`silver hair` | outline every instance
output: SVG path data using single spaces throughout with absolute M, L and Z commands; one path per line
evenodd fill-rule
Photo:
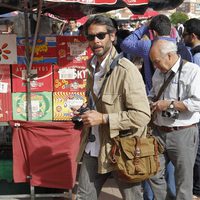
M 165 55 L 169 53 L 170 52 L 177 52 L 178 48 L 177 50 L 177 46 L 175 42 L 171 41 L 169 41 L 165 40 L 165 42 L 164 40 L 162 44 L 161 42 L 160 49 L 161 54 Z

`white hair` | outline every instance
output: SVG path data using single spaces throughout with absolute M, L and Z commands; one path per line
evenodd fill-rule
M 162 40 L 164 41 L 160 43 L 160 50 L 161 54 L 165 55 L 170 52 L 177 52 L 177 46 L 175 42 L 166 40 Z

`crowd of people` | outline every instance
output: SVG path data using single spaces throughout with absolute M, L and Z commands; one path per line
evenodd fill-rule
M 89 109 L 80 116 L 84 125 L 82 140 L 78 156 L 78 160 L 82 159 L 82 163 L 79 175 L 78 185 L 76 197 L 77 200 L 97 200 L 103 185 L 107 178 L 112 174 L 118 185 L 121 193 L 124 200 L 185 200 L 200 199 L 200 155 L 199 132 L 200 108 L 200 90 L 198 89 L 200 81 L 200 19 L 191 19 L 185 22 L 179 31 L 176 30 L 176 34 L 172 34 L 172 26 L 168 17 L 160 14 L 152 18 L 149 22 L 134 30 L 120 35 L 115 24 L 110 18 L 102 15 L 97 15 L 89 18 L 84 26 L 84 34 L 93 53 L 93 57 L 88 62 L 88 77 L 86 91 Z M 141 136 L 152 115 L 154 124 L 153 135 L 158 139 L 165 149 L 164 153 L 160 154 L 160 171 L 154 176 L 142 183 L 128 183 L 119 178 L 109 159 L 113 138 L 120 135 L 123 131 L 130 133 L 129 136 Z M 154 102 L 154 98 L 158 93 L 161 87 L 172 74 L 174 76 L 168 84 L 159 99 Z M 110 67 L 113 60 L 117 57 L 119 52 L 123 52 L 126 57 L 119 58 L 115 68 L 110 73 Z M 133 62 L 135 57 L 140 58 L 143 63 L 139 71 Z M 79 114 L 75 108 L 74 114 Z
M 89 110 L 82 114 L 81 118 L 84 125 L 83 134 L 78 160 L 82 159 L 82 164 L 80 169 L 76 199 L 94 200 L 98 198 L 102 187 L 107 178 L 112 174 L 118 185 L 124 200 L 185 200 L 200 199 L 200 146 L 199 142 L 200 118 L 200 91 L 198 87 L 200 80 L 200 20 L 195 18 L 187 20 L 184 24 L 178 24 L 176 28 L 172 26 L 170 19 L 166 16 L 161 14 L 152 18 L 149 22 L 139 25 L 133 29 L 129 24 L 125 23 L 118 27 L 114 20 L 102 15 L 97 15 L 89 18 L 85 24 L 78 29 L 76 19 L 70 19 L 68 25 L 63 30 L 63 35 L 70 36 L 85 35 L 90 47 L 93 52 L 93 56 L 88 62 L 87 95 Z M 125 130 L 134 136 L 141 136 L 153 115 L 154 125 L 153 133 L 163 146 L 165 150 L 160 156 L 160 171 L 153 177 L 141 183 L 127 183 L 119 179 L 109 160 L 109 153 L 111 149 L 112 139 Z M 158 100 L 154 100 L 162 85 L 173 72 L 174 76 Z M 121 51 L 124 55 L 119 60 L 111 74 L 110 69 L 111 63 Z M 58 29 L 54 27 L 56 34 Z M 140 65 L 135 64 L 139 60 Z

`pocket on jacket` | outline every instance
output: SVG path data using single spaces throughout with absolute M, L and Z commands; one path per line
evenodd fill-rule
M 118 94 L 114 95 L 116 94 L 104 94 L 102 97 L 102 102 L 110 105 L 113 105 L 118 98 L 119 100 L 119 95 Z
M 121 95 L 117 94 L 104 94 L 102 97 L 102 103 L 104 104 L 103 106 L 103 110 L 105 109 L 106 111 L 111 112 L 117 112 L 121 110 L 122 110 L 122 108 Z

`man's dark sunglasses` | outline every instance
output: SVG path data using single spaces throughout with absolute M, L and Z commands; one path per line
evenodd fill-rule
M 88 41 L 93 41 L 95 38 L 96 37 L 101 40 L 103 40 L 107 34 L 110 34 L 107 32 L 101 32 L 94 35 L 92 34 L 88 34 L 86 37 Z

